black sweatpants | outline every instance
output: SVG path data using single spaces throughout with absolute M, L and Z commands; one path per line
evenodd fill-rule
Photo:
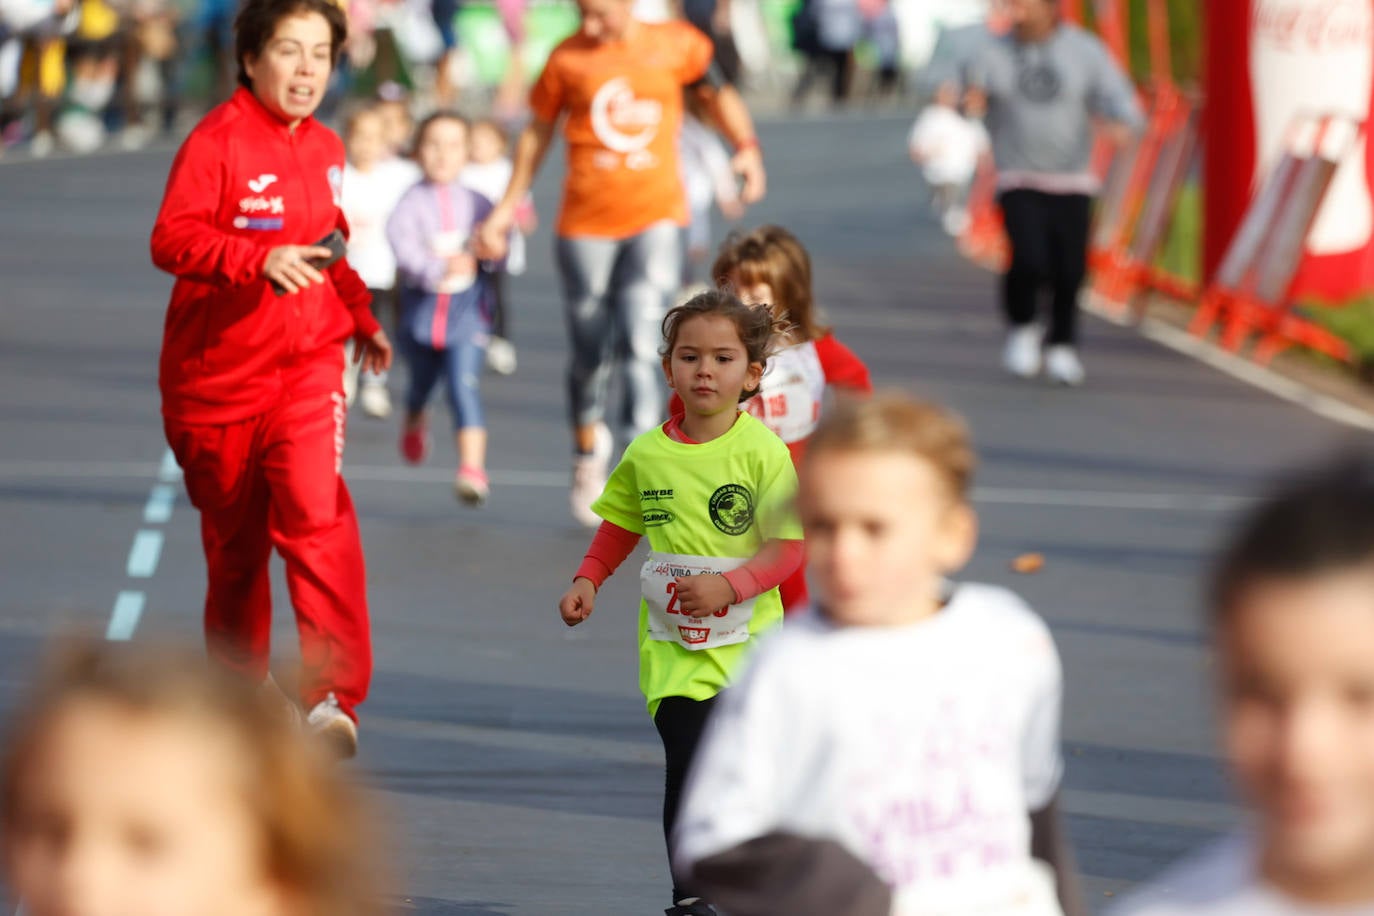
M 1003 278 L 1003 306 L 1008 320 L 1013 327 L 1026 325 L 1036 321 L 1042 291 L 1048 288 L 1052 296 L 1051 320 L 1046 343 L 1074 345 L 1077 340 L 1077 297 L 1086 273 L 1091 203 L 1091 198 L 1084 194 L 1054 194 L 1033 190 L 1018 189 L 1003 192 L 999 198 L 1011 251 L 1010 264 Z
M 677 821 L 686 778 L 715 700 L 694 700 L 683 697 L 667 697 L 662 700 L 654 716 L 654 722 L 663 743 L 665 755 L 665 786 L 663 810 L 663 826 L 670 859 L 672 835 Z M 672 902 L 698 895 L 690 889 L 679 886 L 675 881 Z
M 509 339 L 508 320 L 508 286 L 507 273 L 503 270 L 493 272 L 490 278 L 491 335 L 496 338 Z

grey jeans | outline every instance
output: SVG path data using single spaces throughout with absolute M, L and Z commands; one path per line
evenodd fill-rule
M 555 254 L 563 289 L 571 353 L 568 374 L 568 397 L 571 422 L 579 427 L 604 420 L 607 413 L 607 394 L 613 366 L 618 362 L 624 384 L 621 426 L 633 436 L 660 423 L 666 401 L 660 357 L 661 323 L 675 296 L 681 276 L 682 244 L 680 226 L 663 220 L 628 238 L 556 237 Z

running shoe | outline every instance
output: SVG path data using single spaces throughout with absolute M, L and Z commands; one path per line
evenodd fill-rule
M 393 408 L 389 392 L 384 383 L 376 381 L 364 381 L 359 392 L 359 401 L 363 412 L 366 416 L 377 419 L 384 419 L 390 416 Z
M 699 898 L 693 897 L 678 901 L 675 905 L 665 910 L 665 916 L 720 916 L 720 912 L 711 904 Z
M 485 471 L 479 468 L 465 467 L 459 469 L 455 482 L 455 494 L 460 501 L 466 505 L 476 507 L 481 507 L 486 503 L 489 493 L 489 479 Z
M 944 212 L 941 218 L 942 227 L 947 235 L 956 238 L 962 236 L 969 226 L 970 218 L 965 208 L 958 206 L 953 206 Z
M 487 367 L 498 374 L 508 376 L 515 373 L 517 366 L 517 355 L 515 347 L 507 339 L 499 337 L 492 337 L 488 345 L 486 356 Z
M 583 526 L 591 528 L 599 526 L 601 519 L 592 510 L 592 505 L 605 489 L 611 454 L 614 445 L 612 433 L 604 423 L 599 423 L 596 430 L 594 447 L 590 454 L 579 454 L 574 457 L 570 503 L 572 515 Z
M 31 156 L 36 159 L 45 158 L 51 155 L 56 149 L 56 141 L 53 134 L 48 131 L 42 131 L 35 134 L 30 141 L 29 151 Z
M 1073 346 L 1064 344 L 1047 347 L 1045 358 L 1045 369 L 1050 381 L 1056 384 L 1071 387 L 1082 385 L 1086 375 L 1085 370 Z
M 331 692 L 312 709 L 305 720 L 310 734 L 320 738 L 333 755 L 340 759 L 348 759 L 356 756 L 358 743 L 358 731 L 356 723 L 340 706 L 334 693 Z
M 429 449 L 429 442 L 426 418 L 422 415 L 414 423 L 407 421 L 403 426 L 400 449 L 403 458 L 408 464 L 417 465 L 423 463 L 427 457 Z
M 1041 329 L 1035 324 L 1013 327 L 1009 334 L 1003 356 L 1003 365 L 1007 372 L 1022 378 L 1032 378 L 1039 374 L 1041 367 Z

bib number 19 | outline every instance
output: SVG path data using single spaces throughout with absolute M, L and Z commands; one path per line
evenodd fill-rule
M 669 580 L 666 584 L 666 592 L 669 596 L 666 610 L 668 614 L 682 615 L 686 613 L 678 608 L 677 582 Z M 731 606 L 727 606 L 718 610 L 711 615 L 718 618 L 724 618 L 728 613 Z

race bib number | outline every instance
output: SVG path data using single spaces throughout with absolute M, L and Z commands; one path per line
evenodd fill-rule
M 785 442 L 792 443 L 806 439 L 814 432 L 819 420 L 825 389 L 825 377 L 813 344 L 808 343 L 788 348 L 770 358 L 760 394 L 750 399 L 745 406 L 750 413 L 760 420 Z
M 679 608 L 676 580 L 681 577 L 728 572 L 746 563 L 744 559 L 727 559 L 652 552 L 642 568 L 641 578 L 642 596 L 647 606 L 649 637 L 655 641 L 674 642 L 688 650 L 713 649 L 745 642 L 750 638 L 749 627 L 756 602 L 754 598 L 728 606 L 704 618 L 696 618 Z

